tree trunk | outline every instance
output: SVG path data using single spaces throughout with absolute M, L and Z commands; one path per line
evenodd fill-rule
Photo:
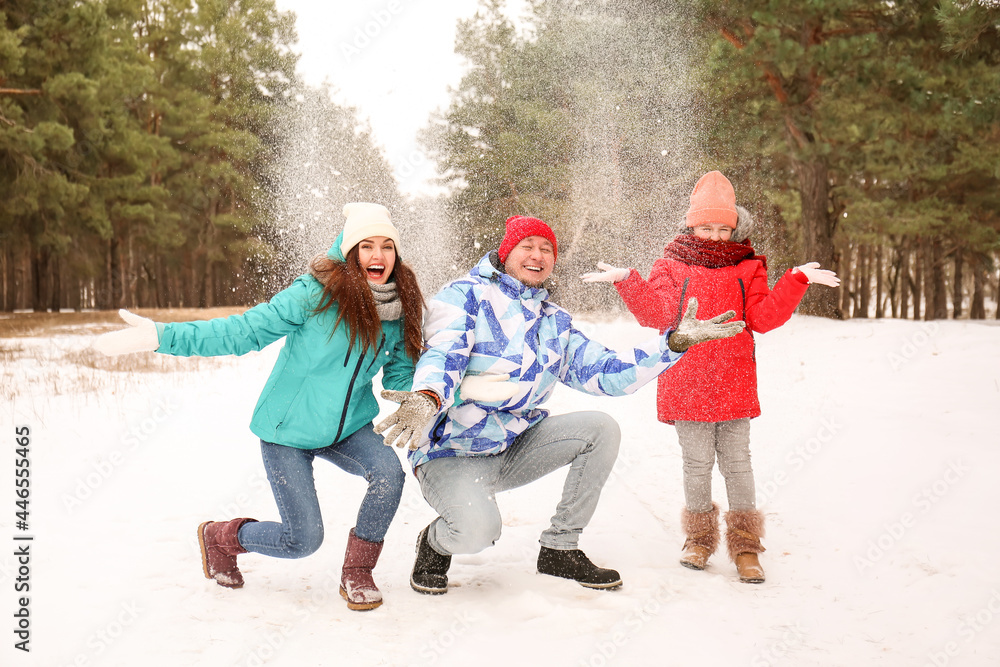
M 889 304 L 890 318 L 897 318 L 899 311 L 899 292 L 901 276 L 901 254 L 899 246 L 893 247 L 893 259 L 887 273 L 886 279 L 888 283 L 888 293 L 887 297 Z
M 110 279 L 110 293 L 109 308 L 116 309 L 124 307 L 124 288 L 122 272 L 122 262 L 121 243 L 117 235 L 109 239 Z
M 870 317 L 871 279 L 871 246 L 864 244 L 859 247 L 858 258 L 858 282 L 856 291 L 858 296 L 858 307 L 854 317 L 861 318 L 866 318 Z
M 170 295 L 170 276 L 171 272 L 167 269 L 167 264 L 162 254 L 157 253 L 154 262 L 156 279 L 156 302 L 158 307 L 165 308 L 172 307 Z
M 941 243 L 936 237 L 931 243 L 930 262 L 929 271 L 931 287 L 927 310 L 925 314 L 925 319 L 947 319 L 947 297 L 945 283 L 943 263 L 941 256 Z
M 139 272 L 139 263 L 135 260 L 134 243 L 134 236 L 130 233 L 127 238 L 127 251 L 124 258 L 126 298 L 127 307 L 131 308 L 135 308 L 139 306 L 138 297 L 138 284 L 140 279 Z
M 909 315 L 909 306 L 910 284 L 911 279 L 909 267 L 909 262 L 908 241 L 904 240 L 900 245 L 898 262 L 899 268 L 899 306 L 898 317 L 902 319 L 908 319 Z
M 2 263 L 0 270 L 2 282 L 2 291 L 0 291 L 0 311 L 7 312 L 13 311 L 14 295 L 13 289 L 14 283 L 14 278 L 12 250 L 9 245 L 4 247 L 2 253 L 0 253 L 0 263 Z
M 794 168 L 798 178 L 804 236 L 804 249 L 805 261 L 817 261 L 823 267 L 832 267 L 834 263 L 834 248 L 833 241 L 834 221 L 830 209 L 830 198 L 829 181 L 827 165 L 819 159 L 809 162 L 794 161 Z M 843 316 L 839 308 L 836 290 L 824 289 L 808 290 L 802 301 L 801 313 L 839 319 Z
M 961 247 L 955 250 L 954 265 L 953 288 L 953 319 L 960 319 L 963 313 L 963 266 L 964 262 L 963 251 Z
M 49 271 L 50 290 L 49 295 L 50 300 L 49 309 L 56 314 L 62 310 L 62 273 L 61 269 L 62 263 L 56 257 L 55 261 L 51 261 L 51 256 L 50 254 Z
M 997 289 L 995 293 L 996 297 L 996 303 L 995 316 L 994 314 L 995 319 L 1000 320 L 1000 272 L 997 272 Z
M 977 253 L 973 257 L 970 267 L 973 279 L 973 291 L 970 303 L 970 319 L 982 320 L 986 318 L 985 307 L 985 283 L 984 258 Z
M 184 296 L 184 301 L 181 305 L 189 308 L 197 306 L 197 301 L 196 260 L 191 250 L 184 251 L 184 267 L 183 274 L 184 288 L 182 292 Z
M 852 301 L 853 295 L 851 287 L 852 274 L 853 252 L 852 243 L 848 241 L 841 255 L 841 268 L 840 275 L 841 279 L 840 310 L 843 318 L 850 318 L 852 315 Z
M 920 320 L 923 309 L 923 289 L 924 278 L 923 273 L 925 249 L 922 239 L 917 239 L 913 253 L 914 279 L 911 285 L 911 292 L 913 296 L 914 304 L 914 320 Z
M 33 244 L 33 249 L 31 254 L 32 296 L 32 311 L 37 312 L 44 312 L 49 305 L 50 275 L 49 269 L 50 251 L 46 246 L 38 247 Z
M 884 272 L 883 263 L 884 243 L 880 241 L 876 248 L 875 281 L 876 279 L 876 308 L 875 317 L 880 319 L 884 317 L 885 311 L 885 305 L 883 301 L 884 291 Z

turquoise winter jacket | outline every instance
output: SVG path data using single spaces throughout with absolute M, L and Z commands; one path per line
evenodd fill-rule
M 321 315 L 313 314 L 324 289 L 318 280 L 307 274 L 297 278 L 289 287 L 275 295 L 269 302 L 260 304 L 240 315 L 203 321 L 157 324 L 160 343 L 157 352 L 178 356 L 204 356 L 239 355 L 258 350 L 283 337 L 285 342 L 257 403 L 250 425 L 251 431 L 264 441 L 304 449 L 322 448 L 341 441 L 374 419 L 380 411 L 372 388 L 372 380 L 379 370 L 383 370 L 382 384 L 387 389 L 409 391 L 415 366 L 404 349 L 402 319 L 382 322 L 382 336 L 377 350 L 369 350 L 362 357 L 360 340 L 348 351 L 349 336 L 343 323 L 330 336 L 337 314 L 336 305 Z

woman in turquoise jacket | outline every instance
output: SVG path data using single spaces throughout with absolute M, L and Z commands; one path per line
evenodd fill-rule
M 422 347 L 421 328 L 424 303 L 413 271 L 399 258 L 399 235 L 385 206 L 356 202 L 345 206 L 346 225 L 327 255 L 314 259 L 308 272 L 270 300 L 234 317 L 165 324 L 120 311 L 130 328 L 98 337 L 94 347 L 108 355 L 148 350 L 179 356 L 239 355 L 261 349 L 284 336 L 284 345 L 254 410 L 250 430 L 260 438 L 263 460 L 282 521 L 258 521 L 248 518 L 203 522 L 198 529 L 205 576 L 228 588 L 240 588 L 244 583 L 235 556 L 249 552 L 284 558 L 300 558 L 317 551 L 323 540 L 323 524 L 313 476 L 313 461 L 319 457 L 367 480 L 368 489 L 349 535 L 340 591 L 351 609 L 364 610 L 379 606 L 383 599 L 371 576 L 389 525 L 397 509 L 405 477 L 398 456 L 373 432 L 372 421 L 379 411 L 371 382 L 380 369 L 385 389 L 410 390 L 414 367 Z

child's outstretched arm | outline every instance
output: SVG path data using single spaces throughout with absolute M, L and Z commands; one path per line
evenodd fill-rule
M 761 266 L 751 281 L 747 291 L 745 317 L 747 324 L 754 332 L 765 333 L 786 323 L 800 302 L 811 283 L 834 287 L 839 286 L 840 280 L 833 271 L 818 268 L 820 263 L 811 262 L 788 270 L 775 284 L 773 290 L 767 290 L 767 271 Z
M 588 283 L 605 282 L 614 284 L 625 304 L 641 326 L 653 328 L 663 331 L 677 325 L 678 311 L 666 308 L 664 296 L 653 289 L 645 279 L 634 269 L 617 268 L 604 262 L 598 262 L 597 266 L 600 271 L 583 274 L 580 279 Z
M 836 273 L 830 270 L 824 269 L 820 269 L 820 263 L 816 262 L 810 262 L 803 265 L 793 268 L 793 272 L 800 272 L 804 274 L 810 284 L 820 284 L 831 287 L 838 287 L 840 284 L 840 280 Z

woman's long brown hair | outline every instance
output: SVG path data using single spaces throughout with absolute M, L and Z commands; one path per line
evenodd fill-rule
M 347 254 L 345 262 L 338 262 L 325 255 L 316 256 L 310 264 L 310 272 L 324 287 L 320 302 L 314 311 L 317 315 L 326 312 L 337 303 L 338 311 L 333 331 L 343 322 L 349 333 L 349 352 L 359 338 L 363 354 L 378 347 L 381 336 L 381 324 L 374 299 L 365 273 L 360 265 L 358 248 L 356 244 Z M 422 330 L 423 311 L 425 303 L 414 273 L 402 260 L 397 251 L 395 265 L 389 280 L 395 280 L 399 299 L 402 305 L 405 353 L 416 363 L 423 347 Z

